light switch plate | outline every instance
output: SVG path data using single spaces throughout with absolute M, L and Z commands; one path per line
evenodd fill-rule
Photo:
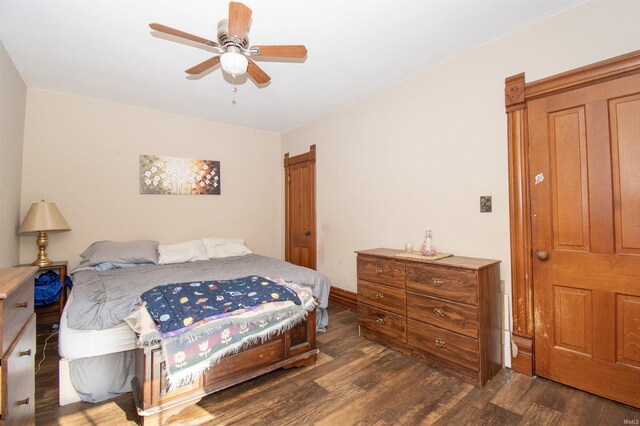
M 492 196 L 480 196 L 480 212 L 492 212 Z

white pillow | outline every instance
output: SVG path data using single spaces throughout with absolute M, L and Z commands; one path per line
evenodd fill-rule
M 244 245 L 244 240 L 236 238 L 214 237 L 206 237 L 202 239 L 203 243 L 207 248 L 215 246 L 225 245 L 231 243 Z
M 224 245 L 215 246 L 214 257 L 209 258 L 222 258 L 234 256 L 241 256 L 253 253 L 243 244 L 237 244 L 232 243 Z M 207 251 L 208 255 L 209 253 L 208 249 Z
M 158 264 L 164 264 L 181 263 L 202 260 L 208 260 L 207 251 L 201 240 L 194 240 L 189 242 L 167 245 L 158 245 L 158 251 L 159 255 Z
M 245 245 L 243 239 L 237 239 L 217 237 L 213 238 L 203 238 L 203 243 L 206 248 L 208 258 L 212 259 L 217 258 L 221 258 L 233 256 L 240 256 L 253 253 Z

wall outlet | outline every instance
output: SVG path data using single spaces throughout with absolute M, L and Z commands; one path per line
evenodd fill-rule
M 492 196 L 480 196 L 480 212 L 492 212 Z

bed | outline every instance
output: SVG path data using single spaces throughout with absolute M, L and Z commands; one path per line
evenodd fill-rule
M 132 267 L 98 271 L 91 265 L 86 265 L 73 271 L 74 287 L 62 316 L 59 341 L 60 355 L 60 405 L 78 401 L 99 402 L 133 389 L 143 421 L 153 422 L 170 412 L 194 402 L 204 395 L 277 368 L 314 363 L 317 351 L 315 344 L 315 330 L 323 331 L 328 322 L 326 310 L 330 283 L 326 277 L 318 272 L 265 256 L 247 255 L 169 264 L 144 264 Z M 158 285 L 196 280 L 224 280 L 252 274 L 279 278 L 309 287 L 318 303 L 318 308 L 304 321 L 293 328 L 264 342 L 245 347 L 238 353 L 227 358 L 188 389 L 168 392 L 164 386 L 162 352 L 155 346 L 138 347 L 136 343 L 137 336 L 122 320 L 140 304 L 140 294 Z

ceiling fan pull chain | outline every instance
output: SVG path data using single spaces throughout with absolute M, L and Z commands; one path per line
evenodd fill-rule
M 237 88 L 235 85 L 235 76 L 236 75 L 232 76 L 233 80 L 233 85 L 231 89 L 232 95 L 232 100 L 231 102 L 234 106 L 236 103 L 236 98 Z

